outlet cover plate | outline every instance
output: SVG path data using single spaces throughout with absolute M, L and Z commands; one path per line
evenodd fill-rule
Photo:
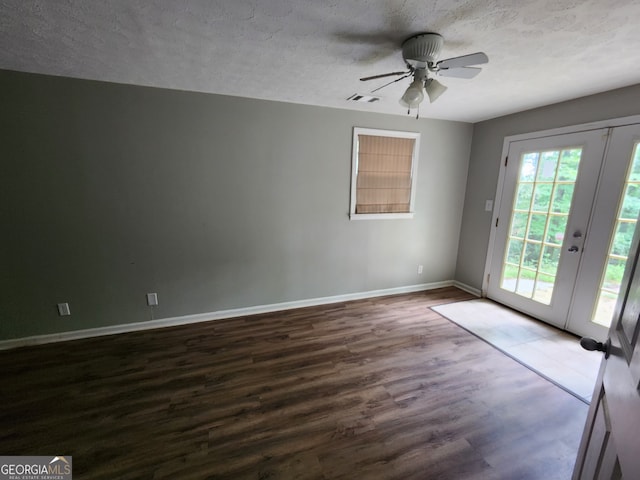
M 58 303 L 57 306 L 58 312 L 60 316 L 68 316 L 70 315 L 70 311 L 69 304 L 67 303 Z
M 147 305 L 150 306 L 157 306 L 158 304 L 158 300 L 157 293 L 148 293 L 147 295 L 146 293 Z

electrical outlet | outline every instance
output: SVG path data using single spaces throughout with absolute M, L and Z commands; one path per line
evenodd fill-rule
M 157 306 L 158 304 L 158 300 L 157 293 L 148 293 L 147 295 L 146 293 L 147 305 L 150 306 Z
M 419 275 L 423 273 L 423 265 L 418 265 L 417 268 L 417 274 Z
M 68 316 L 70 315 L 70 311 L 69 304 L 67 303 L 58 303 L 57 306 L 59 316 Z
M 485 211 L 490 212 L 493 210 L 493 200 L 491 199 L 485 201 Z

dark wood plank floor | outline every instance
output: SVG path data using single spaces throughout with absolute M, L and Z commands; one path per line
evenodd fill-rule
M 0 455 L 73 455 L 74 478 L 83 479 L 494 479 L 569 479 L 588 406 L 430 310 L 430 306 L 471 297 L 453 287 L 432 291 L 339 304 L 0 352 L 1 377 L 0 418 Z

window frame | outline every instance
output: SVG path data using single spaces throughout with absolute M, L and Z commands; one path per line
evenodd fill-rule
M 420 133 L 416 132 L 376 129 L 361 127 L 353 127 L 352 152 L 352 163 L 350 197 L 350 205 L 349 216 L 351 220 L 409 219 L 413 219 L 414 213 L 415 201 L 420 141 Z M 397 213 L 356 213 L 356 203 L 358 171 L 358 164 L 359 160 L 358 155 L 359 135 L 364 135 L 412 139 L 414 140 L 414 144 L 411 163 L 411 188 L 409 206 L 409 212 Z

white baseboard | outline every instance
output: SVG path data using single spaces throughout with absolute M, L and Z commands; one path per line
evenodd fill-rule
M 0 341 L 0 351 L 24 346 L 35 345 L 125 333 L 215 320 L 273 312 L 369 298 L 390 295 L 423 291 L 452 286 L 468 291 L 461 283 L 450 281 L 446 281 L 429 283 L 378 290 L 302 300 L 204 313 L 117 325 L 35 336 Z
M 453 281 L 452 284 L 456 287 L 479 298 L 482 297 L 481 290 L 458 281 Z

